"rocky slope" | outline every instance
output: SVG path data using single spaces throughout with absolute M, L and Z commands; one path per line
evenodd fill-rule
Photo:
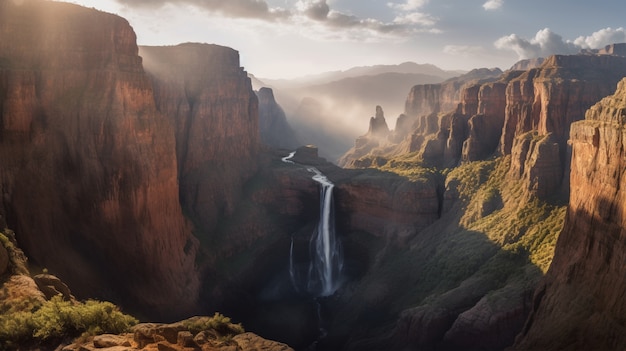
M 626 324 L 624 320 L 626 309 L 623 294 L 626 289 L 626 282 L 623 270 L 626 263 L 625 209 L 623 205 L 626 194 L 622 190 L 626 180 L 622 173 L 625 163 L 623 142 L 626 105 L 626 80 L 621 80 L 615 94 L 602 100 L 587 111 L 585 120 L 572 124 L 570 135 L 572 144 L 571 183 L 570 201 L 564 227 L 559 237 L 552 265 L 534 295 L 532 312 L 514 347 L 521 350 L 538 349 L 622 349 L 626 347 Z
M 158 111 L 155 105 L 151 81 L 144 74 L 134 32 L 126 20 L 116 16 L 68 4 L 39 1 L 17 3 L 5 0 L 0 11 L 0 151 L 3 225 L 8 225 L 18 233 L 18 241 L 34 262 L 55 272 L 76 289 L 80 296 L 105 296 L 156 314 L 187 313 L 195 306 L 199 288 L 199 280 L 194 265 L 197 244 L 182 213 L 179 201 L 175 136 L 170 120 Z

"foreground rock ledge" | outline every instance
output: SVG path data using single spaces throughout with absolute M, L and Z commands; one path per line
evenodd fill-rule
M 93 350 L 108 351 L 141 350 L 176 351 L 190 351 L 194 350 L 211 351 L 293 351 L 293 349 L 285 344 L 265 339 L 253 333 L 248 332 L 236 335 L 223 335 L 217 330 L 207 329 L 195 333 L 186 328 L 184 322 L 169 324 L 143 323 L 134 327 L 133 332 L 120 335 L 105 334 L 92 337 L 85 340 L 79 339 L 74 343 L 62 348 L 63 351 L 89 351 Z

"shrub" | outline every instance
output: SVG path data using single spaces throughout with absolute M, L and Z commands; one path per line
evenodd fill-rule
M 0 315 L 0 339 L 5 343 L 0 346 L 4 349 L 9 349 L 22 343 L 31 344 L 43 344 L 50 343 L 64 339 L 77 337 L 82 334 L 93 335 L 105 333 L 119 334 L 127 331 L 138 322 L 134 317 L 124 314 L 113 303 L 90 300 L 83 303 L 64 301 L 61 296 L 56 296 L 47 301 L 39 308 L 31 312 L 18 312 Z
M 214 330 L 223 336 L 234 335 L 244 333 L 244 329 L 241 324 L 232 324 L 230 318 L 216 312 L 213 317 L 199 317 L 193 318 L 183 321 L 183 325 L 193 334 L 196 334 L 202 331 L 209 330 Z

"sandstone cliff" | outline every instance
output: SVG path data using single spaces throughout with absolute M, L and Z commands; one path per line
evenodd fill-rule
M 204 232 L 212 232 L 221 217 L 232 215 L 241 197 L 243 185 L 257 169 L 257 156 L 259 147 L 258 100 L 251 87 L 250 79 L 240 66 L 238 52 L 229 48 L 213 45 L 188 43 L 170 47 L 140 47 L 140 54 L 144 59 L 144 67 L 152 78 L 155 93 L 154 97 L 158 110 L 169 118 L 175 127 L 176 147 L 181 202 L 183 207 Z
M 500 142 L 500 154 L 513 154 L 511 174 L 513 179 L 522 179 L 530 193 L 543 197 L 553 194 L 566 185 L 569 160 L 567 145 L 570 124 L 583 118 L 586 110 L 595 103 L 612 92 L 620 79 L 626 75 L 626 57 L 599 55 L 577 55 L 563 56 L 558 55 L 550 57 L 538 68 L 527 71 L 510 82 L 506 89 L 506 108 L 504 125 Z M 528 132 L 534 133 L 536 138 L 528 138 Z
M 179 202 L 174 130 L 171 123 L 155 106 L 151 82 L 143 71 L 134 33 L 126 20 L 116 16 L 68 4 L 42 1 L 23 2 L 21 6 L 9 0 L 0 3 L 0 151 L 3 221 L 16 231 L 17 239 L 28 255 L 39 265 L 47 267 L 68 282 L 79 296 L 104 296 L 155 314 L 185 314 L 196 304 L 199 282 L 194 266 L 197 245 L 183 216 Z
M 623 294 L 626 289 L 626 282 L 623 269 L 626 263 L 625 206 L 625 179 L 622 171 L 625 165 L 624 150 L 624 130 L 626 103 L 626 80 L 622 80 L 613 96 L 605 98 L 587 111 L 584 121 L 573 123 L 571 129 L 572 158 L 570 179 L 571 187 L 570 201 L 564 227 L 560 235 L 551 267 L 536 292 L 533 301 L 533 311 L 515 345 L 515 349 L 624 349 L 626 345 L 626 327 L 624 320 L 626 305 Z

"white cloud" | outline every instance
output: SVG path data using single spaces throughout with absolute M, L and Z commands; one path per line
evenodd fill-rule
M 529 40 L 514 34 L 502 37 L 495 42 L 496 48 L 500 49 L 511 50 L 517 53 L 519 59 L 526 59 L 540 57 L 546 57 L 555 54 L 573 54 L 579 52 L 581 48 L 573 43 L 568 41 L 564 41 L 561 36 L 553 32 L 548 27 L 537 32 L 534 38 Z
M 600 30 L 593 33 L 589 36 L 580 36 L 575 39 L 573 43 L 581 48 L 588 49 L 596 49 L 601 48 L 608 44 L 626 42 L 626 31 L 622 27 L 615 29 L 609 27 Z
M 489 11 L 492 10 L 496 10 L 501 8 L 504 4 L 504 0 L 488 0 L 482 5 L 484 9 Z
M 406 0 L 406 2 L 398 4 L 396 3 L 389 2 L 387 5 L 391 8 L 402 11 L 414 11 L 419 9 L 428 3 L 428 0 Z
M 330 12 L 330 8 L 326 1 L 322 0 L 300 0 L 295 4 L 296 8 L 299 12 L 303 13 L 308 17 L 314 20 L 326 20 Z
M 428 14 L 417 12 L 411 12 L 411 13 L 399 15 L 394 19 L 394 23 L 412 25 L 418 25 L 427 27 L 434 26 L 437 20 L 432 16 Z

